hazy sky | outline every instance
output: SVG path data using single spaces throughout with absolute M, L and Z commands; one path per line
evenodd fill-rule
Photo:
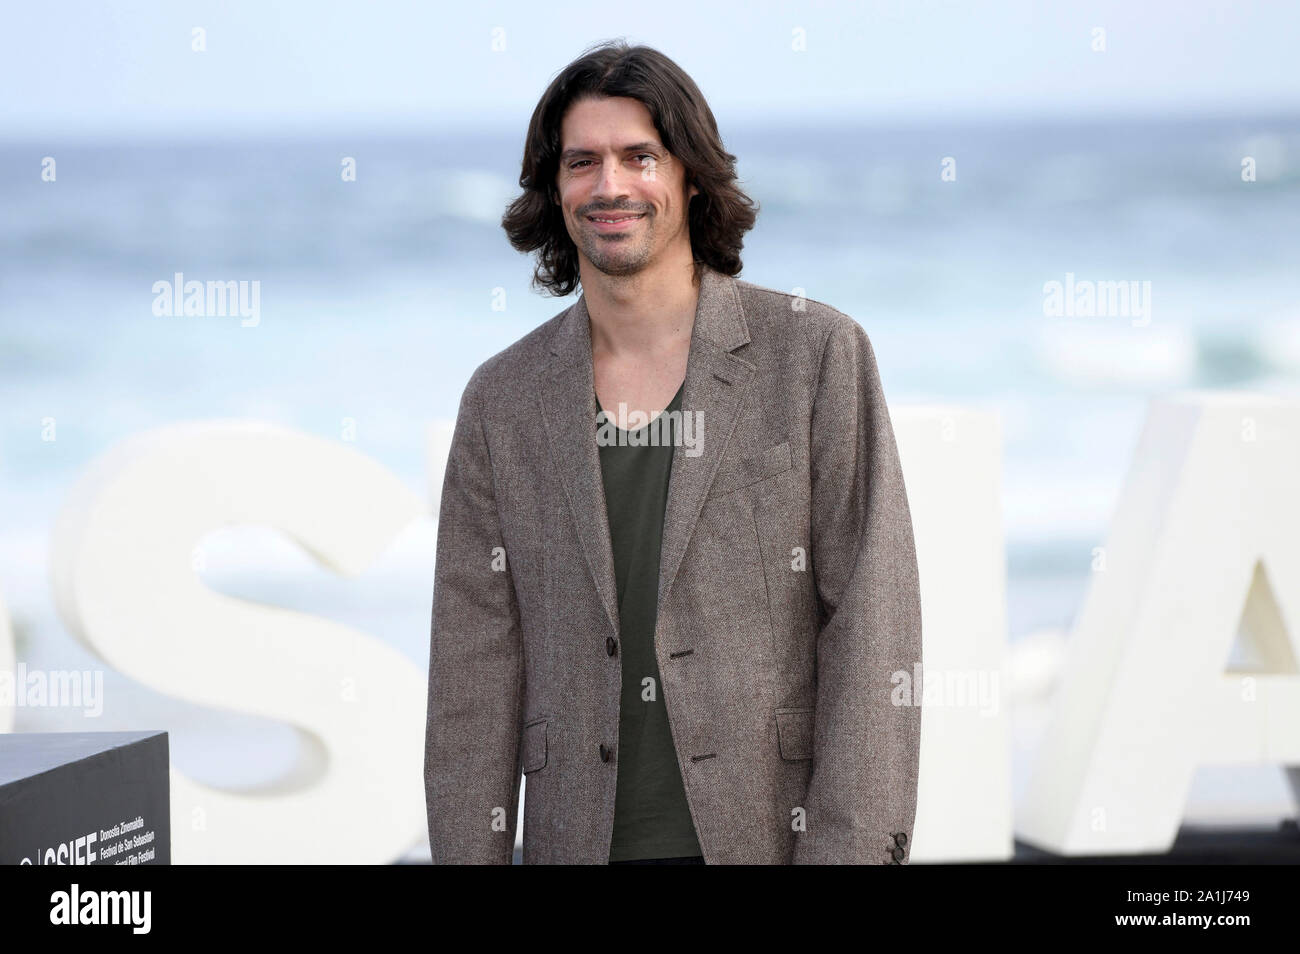
M 1192 0 L 1000 0 L 996 2 L 727 2 L 585 3 L 208 0 L 197 2 L 80 0 L 28 3 L 6 0 L 0 18 L 0 127 L 9 136 L 224 134 L 241 131 L 369 126 L 416 130 L 454 122 L 519 128 L 551 77 L 588 44 L 618 35 L 656 47 L 680 63 L 697 81 L 717 113 L 732 120 L 756 117 L 885 117 L 923 121 L 995 114 L 1036 116 L 1160 112 L 1233 114 L 1300 110 L 1300 3 Z M 206 51 L 192 50 L 194 27 L 204 28 Z M 1105 52 L 1092 50 L 1096 27 L 1105 29 Z

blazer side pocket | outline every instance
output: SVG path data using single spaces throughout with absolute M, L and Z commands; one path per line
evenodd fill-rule
M 790 443 L 786 441 L 752 455 L 741 458 L 733 464 L 722 466 L 716 475 L 707 499 L 717 498 L 760 482 L 768 478 L 790 470 L 792 466 Z
M 524 775 L 529 774 L 543 768 L 547 762 L 547 729 L 549 716 L 529 721 L 523 726 L 522 737 L 521 767 Z
M 815 707 L 783 707 L 775 709 L 778 734 L 778 745 L 781 757 L 789 761 L 812 759 L 814 747 Z

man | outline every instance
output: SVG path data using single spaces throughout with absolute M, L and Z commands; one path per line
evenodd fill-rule
M 431 850 L 435 863 L 510 863 L 513 853 L 520 773 L 525 777 L 524 863 L 906 863 L 912 850 L 921 709 L 893 697 L 922 659 L 919 590 L 910 514 L 897 452 L 870 342 L 859 324 L 826 305 L 737 280 L 743 237 L 756 219 L 704 97 L 678 65 L 654 50 L 612 42 L 587 52 L 557 76 L 532 114 L 517 198 L 502 221 L 515 248 L 539 253 L 535 281 L 558 296 L 582 287 L 580 300 L 476 369 L 462 397 L 444 481 L 435 572 L 425 772 Z

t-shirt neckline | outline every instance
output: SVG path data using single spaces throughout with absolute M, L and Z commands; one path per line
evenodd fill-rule
M 685 379 L 683 381 L 666 407 L 645 424 L 635 430 L 630 431 L 619 427 L 601 406 L 593 384 L 593 395 L 598 415 L 602 413 L 607 414 L 609 425 L 619 432 L 627 434 L 635 434 L 645 430 L 657 422 L 662 415 L 672 409 L 684 393 Z

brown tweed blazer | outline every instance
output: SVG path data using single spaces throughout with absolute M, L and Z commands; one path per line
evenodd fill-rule
M 680 407 L 696 414 L 695 447 L 675 447 L 663 535 L 655 643 L 663 693 L 692 818 L 707 863 L 907 863 L 911 849 L 919 758 L 920 691 L 899 699 L 921 660 L 921 612 L 912 523 L 895 441 L 869 338 L 856 321 L 828 306 L 704 269 Z M 523 862 L 607 864 L 614 819 L 621 681 L 615 578 L 598 453 L 589 318 L 583 298 L 477 368 L 463 393 L 443 485 L 433 597 L 425 771 L 429 835 L 434 863 L 511 863 L 521 774 L 525 777 Z

